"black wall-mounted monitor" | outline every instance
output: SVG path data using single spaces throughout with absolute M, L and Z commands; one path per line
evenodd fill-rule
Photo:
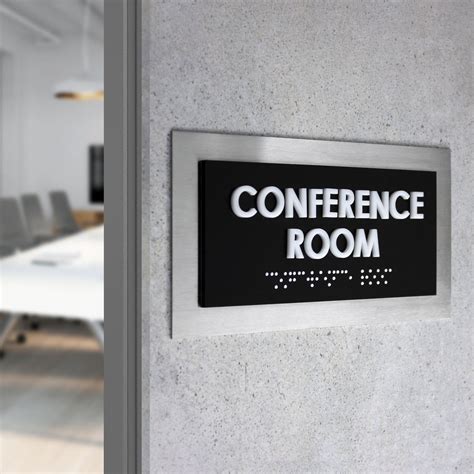
M 104 202 L 104 145 L 89 145 L 89 199 L 91 203 L 99 204 Z

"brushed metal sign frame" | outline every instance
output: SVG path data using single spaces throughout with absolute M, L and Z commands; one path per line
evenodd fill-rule
M 183 131 L 172 131 L 172 337 L 207 336 L 349 325 L 384 324 L 405 321 L 450 318 L 451 283 L 450 149 L 441 148 L 341 142 Z M 432 296 L 380 298 L 373 299 L 208 308 L 198 306 L 198 164 L 199 160 L 239 161 L 295 164 L 433 171 L 437 172 L 437 294 Z

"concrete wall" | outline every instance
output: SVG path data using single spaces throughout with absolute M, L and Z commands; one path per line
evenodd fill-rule
M 150 189 L 150 317 L 144 324 L 144 466 L 151 472 L 396 472 L 471 472 L 472 400 L 472 238 L 473 170 L 472 166 L 473 106 L 471 60 L 473 7 L 471 1 L 252 1 L 149 1 L 149 61 L 144 66 L 145 82 L 149 77 Z M 451 147 L 452 153 L 452 320 L 390 325 L 379 325 L 170 341 L 170 130 L 174 128 L 247 133 L 265 135 Z

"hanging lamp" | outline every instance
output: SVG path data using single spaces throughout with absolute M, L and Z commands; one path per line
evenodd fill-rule
M 54 88 L 54 95 L 57 99 L 78 100 L 103 100 L 104 94 L 103 82 L 93 77 L 90 73 L 90 63 L 87 43 L 89 30 L 90 18 L 90 11 L 89 0 L 84 0 L 84 9 L 82 25 L 82 60 L 83 72 L 79 75 L 60 82 Z

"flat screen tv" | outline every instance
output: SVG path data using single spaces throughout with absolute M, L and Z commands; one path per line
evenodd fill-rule
M 104 145 L 89 145 L 89 199 L 91 203 L 99 204 L 104 202 Z

